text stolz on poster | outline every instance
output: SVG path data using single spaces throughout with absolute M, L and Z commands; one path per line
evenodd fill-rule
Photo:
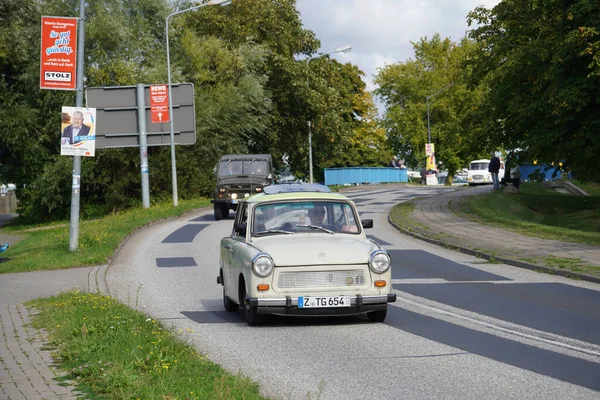
M 62 107 L 61 134 L 61 155 L 76 156 L 88 156 L 93 157 L 95 154 L 95 140 L 96 112 L 96 108 L 74 107 Z
M 77 18 L 61 17 L 42 17 L 41 42 L 40 77 L 40 89 L 71 90 L 76 90 L 76 70 Z

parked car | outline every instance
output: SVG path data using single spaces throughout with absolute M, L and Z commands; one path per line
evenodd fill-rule
M 242 307 L 247 324 L 251 326 L 262 323 L 266 314 L 306 316 L 324 316 L 364 314 L 373 322 L 381 322 L 386 318 L 388 303 L 397 300 L 391 286 L 391 257 L 381 246 L 366 237 L 365 230 L 374 226 L 371 219 L 360 220 L 355 204 L 342 194 L 332 193 L 326 186 L 315 184 L 287 184 L 266 186 L 262 193 L 240 200 L 231 235 L 222 239 L 220 245 L 220 272 L 216 282 L 223 285 L 223 301 L 225 310 L 234 312 Z
M 481 185 L 486 184 L 493 184 L 490 172 L 488 171 L 489 165 L 489 160 L 483 159 L 475 160 L 470 162 L 468 171 L 467 172 L 467 181 L 469 186 Z M 504 163 L 505 162 L 501 161 L 498 177 L 500 181 L 504 176 L 505 169 L 504 168 Z

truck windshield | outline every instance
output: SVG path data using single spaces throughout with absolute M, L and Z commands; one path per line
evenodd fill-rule
M 470 170 L 488 170 L 489 162 L 480 162 L 476 163 L 474 162 L 470 164 Z
M 267 167 L 267 161 L 263 160 L 225 160 L 220 162 L 219 169 L 219 176 L 238 175 L 260 175 L 264 176 L 268 174 Z

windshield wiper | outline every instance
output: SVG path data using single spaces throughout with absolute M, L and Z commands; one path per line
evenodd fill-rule
M 307 227 L 309 228 L 321 230 L 330 234 L 334 234 L 334 232 L 330 230 L 320 226 L 314 225 L 302 224 L 298 224 L 295 226 L 300 227 Z
M 266 230 L 257 232 L 253 235 L 273 234 L 277 233 L 286 234 L 295 234 L 294 232 L 278 229 L 273 229 L 269 230 Z

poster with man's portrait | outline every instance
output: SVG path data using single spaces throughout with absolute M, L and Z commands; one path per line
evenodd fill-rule
M 95 138 L 96 112 L 96 108 L 74 107 L 62 107 L 61 132 L 61 155 L 76 156 L 88 156 L 93 157 L 95 154 Z

